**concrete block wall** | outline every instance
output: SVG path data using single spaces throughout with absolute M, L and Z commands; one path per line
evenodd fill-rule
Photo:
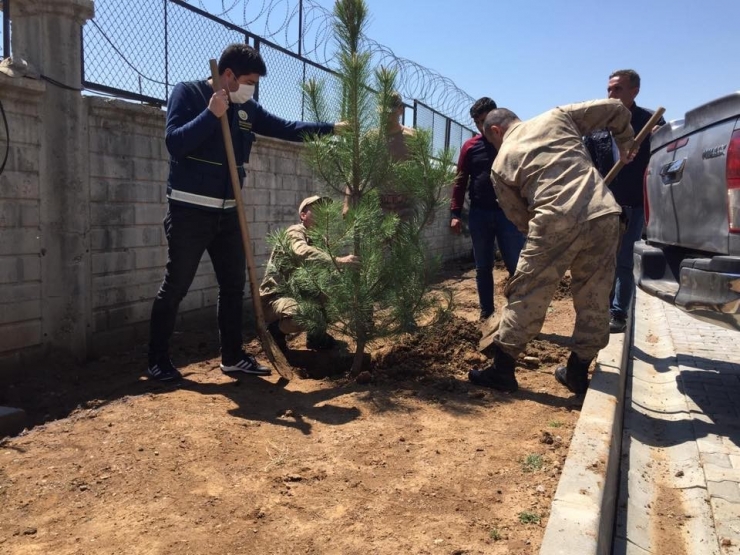
M 166 214 L 166 183 L 168 168 L 168 156 L 164 140 L 165 112 L 159 109 L 118 100 L 88 97 L 89 161 L 90 207 L 91 301 L 93 318 L 91 344 L 92 354 L 103 352 L 116 344 L 140 342 L 146 338 L 151 304 L 161 282 L 166 261 L 166 241 L 162 222 Z M 191 290 L 181 305 L 183 314 L 214 305 L 217 285 L 208 256 L 204 256 Z
M 41 147 L 42 123 L 39 111 L 39 102 L 46 88 L 43 84 L 29 80 L 10 79 L 0 74 L 0 93 L 9 128 L 9 152 L 4 172 L 0 176 L 0 359 L 7 353 L 13 353 L 13 360 L 20 362 L 22 352 L 30 353 L 40 350 L 43 341 L 41 307 L 42 292 L 40 226 L 39 162 Z M 0 145 L 0 156 L 4 155 L 4 140 Z
M 87 344 L 88 356 L 95 356 L 119 347 L 146 342 L 151 304 L 161 282 L 166 260 L 166 240 L 162 223 L 166 212 L 166 187 L 168 157 L 164 140 L 165 113 L 160 109 L 119 100 L 85 96 L 87 119 L 88 175 L 81 177 L 89 188 L 89 205 L 79 207 L 81 218 L 89 223 L 87 238 L 90 261 L 89 298 L 91 310 Z M 39 159 L 44 128 L 35 106 L 46 87 L 30 79 L 2 81 L 3 102 L 11 124 L 11 148 L 8 166 L 0 179 L 0 363 L 11 359 L 17 362 L 30 347 L 43 351 L 44 342 L 41 303 L 42 278 L 39 261 L 44 252 L 39 239 L 39 179 L 54 179 L 53 175 L 39 175 Z M 267 234 L 298 222 L 297 206 L 307 195 L 327 193 L 302 159 L 303 145 L 258 136 L 248 168 L 243 194 L 260 279 L 270 253 Z M 207 321 L 215 328 L 217 284 L 208 255 L 204 256 L 190 291 L 181 305 L 180 320 L 195 322 Z M 425 233 L 431 250 L 443 260 L 465 255 L 470 249 L 469 239 L 452 236 L 448 231 L 449 217 L 446 204 Z

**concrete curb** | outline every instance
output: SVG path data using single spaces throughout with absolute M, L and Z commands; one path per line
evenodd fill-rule
M 595 369 L 570 446 L 553 502 L 548 523 L 540 550 L 540 555 L 606 555 L 611 553 L 618 486 L 625 389 L 634 321 L 630 318 L 625 334 L 611 334 L 608 346 L 599 352 Z

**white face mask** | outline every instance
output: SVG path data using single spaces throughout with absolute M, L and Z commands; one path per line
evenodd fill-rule
M 234 92 L 229 92 L 229 95 L 232 102 L 238 104 L 242 104 L 252 99 L 255 91 L 255 86 L 253 85 L 240 84 L 238 90 Z

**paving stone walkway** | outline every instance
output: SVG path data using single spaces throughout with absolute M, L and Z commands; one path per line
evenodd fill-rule
M 692 555 L 740 555 L 740 333 L 697 320 L 638 290 L 635 303 L 633 344 L 631 348 L 631 372 L 627 385 L 618 512 L 613 553 L 617 555 L 649 554 Z

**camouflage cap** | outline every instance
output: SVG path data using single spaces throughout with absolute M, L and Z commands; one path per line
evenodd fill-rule
M 319 201 L 327 201 L 331 200 L 327 197 L 319 196 L 320 195 L 316 195 L 305 198 L 300 204 L 299 207 L 299 214 L 304 212 L 309 206 Z

